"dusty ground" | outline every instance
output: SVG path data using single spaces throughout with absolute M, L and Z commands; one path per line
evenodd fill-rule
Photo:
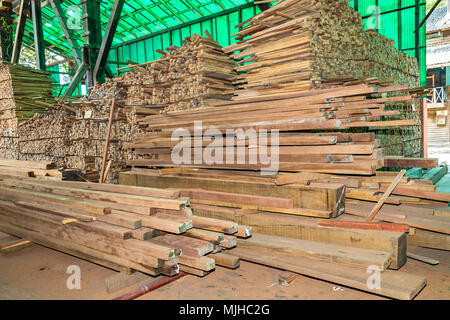
M 19 251 L 0 257 L 0 299 L 4 300 L 13 299 L 110 299 L 129 291 L 131 287 L 110 294 L 106 292 L 104 280 L 118 273 L 114 271 L 91 263 L 38 245 L 33 245 Z M 211 274 L 203 278 L 187 276 L 155 291 L 142 296 L 138 299 L 295 299 L 299 300 L 316 299 L 385 299 L 380 297 L 319 280 L 301 276 L 289 287 L 279 286 L 278 281 L 279 270 L 266 267 L 246 262 L 241 262 L 241 267 L 235 270 L 231 270 L 219 267 Z M 407 263 L 401 270 L 409 273 L 427 276 L 428 284 L 415 299 L 450 299 L 450 256 L 449 252 L 422 248 L 410 248 L 410 251 L 441 261 L 439 265 L 433 266 L 409 259 Z M 66 272 L 69 265 L 78 265 L 81 270 L 81 290 L 69 290 L 66 286 L 66 281 L 69 276 Z

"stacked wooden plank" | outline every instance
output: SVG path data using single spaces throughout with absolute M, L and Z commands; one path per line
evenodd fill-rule
M 206 275 L 215 268 L 215 254 L 218 254 L 218 264 L 235 268 L 238 261 L 227 253 L 220 255 L 220 251 L 230 249 L 236 246 L 236 236 L 241 228 L 236 223 L 193 216 L 188 197 L 183 197 L 179 190 L 145 188 L 78 182 L 48 181 L 3 175 L 0 184 L 0 230 L 31 241 L 119 270 L 127 269 L 136 270 L 152 275 L 175 275 L 180 270 L 200 276 Z
M 235 65 L 222 50 L 221 45 L 209 38 L 195 34 L 185 39 L 182 47 L 168 47 L 165 52 L 161 51 L 161 58 L 149 64 L 138 65 L 133 68 L 143 67 L 121 77 L 121 83 L 129 86 L 127 104 L 138 108 L 138 114 L 151 114 L 152 111 L 161 110 L 167 111 L 200 108 L 218 99 L 230 99 L 233 90 L 232 81 L 235 75 L 233 69 Z
M 105 181 L 112 182 L 116 180 L 117 174 L 126 166 L 125 161 L 131 158 L 131 153 L 122 148 L 122 143 L 133 140 L 137 126 L 132 124 L 135 123 L 135 115 L 133 111 L 123 107 L 119 104 L 115 104 L 113 114 L 111 121 L 111 127 L 108 126 L 113 102 L 108 96 L 102 101 L 97 95 L 100 89 L 85 98 L 73 104 L 76 112 L 67 130 L 67 134 L 65 137 L 65 165 L 69 168 L 76 168 L 84 172 L 90 181 L 97 181 L 101 170 L 105 149 L 108 141 L 107 160 L 112 162 Z M 108 89 L 108 84 L 104 86 Z
M 362 19 L 345 1 L 313 0 L 286 0 L 280 1 L 269 9 L 246 21 L 247 25 L 235 35 L 240 42 L 223 49 L 234 57 L 240 65 L 237 71 L 245 71 L 235 83 L 239 85 L 238 95 L 235 99 L 257 96 L 267 96 L 283 92 L 296 92 L 313 88 L 341 85 L 344 79 L 362 79 L 373 78 L 399 84 L 407 84 L 412 87 L 418 86 L 418 64 L 416 59 L 396 49 L 392 41 L 371 30 L 363 31 Z M 419 156 L 422 150 L 421 141 L 422 135 L 419 125 L 384 129 L 377 132 L 377 137 L 380 141 L 380 146 L 386 148 L 387 155 Z M 400 111 L 402 119 L 414 120 L 420 123 L 419 101 L 402 102 L 388 105 L 386 110 Z M 371 29 L 377 26 L 366 25 Z M 367 21 L 376 22 L 376 18 Z M 237 26 L 242 27 L 245 23 Z
M 1 157 L 5 158 L 16 159 L 18 156 L 18 145 L 17 132 L 18 120 L 15 114 L 15 104 L 11 78 L 8 65 L 4 63 L 0 63 L 0 151 Z
M 254 234 L 252 238 L 238 241 L 239 246 L 234 252 L 244 260 L 321 279 L 341 285 L 347 286 L 376 294 L 398 299 L 412 300 L 426 285 L 426 277 L 409 274 L 400 271 L 386 270 L 391 256 L 388 252 L 370 249 L 353 248 L 339 245 L 258 234 Z M 381 270 L 380 277 L 381 281 L 380 286 L 376 288 L 369 285 L 367 279 L 368 270 Z
M 22 122 L 18 125 L 17 134 L 17 151 L 15 155 L 5 156 L 5 158 L 35 161 L 51 161 L 59 166 L 80 170 L 88 180 L 94 181 L 98 180 L 106 144 L 112 99 L 117 99 L 114 112 L 108 140 L 108 148 L 107 159 L 112 161 L 105 181 L 111 182 L 117 179 L 117 172 L 121 171 L 127 159 L 131 159 L 131 153 L 122 148 L 122 143 L 133 139 L 137 128 L 135 117 L 135 112 L 122 106 L 121 102 L 125 99 L 126 94 L 118 81 L 112 80 L 107 83 L 95 86 L 89 95 L 78 101 L 61 101 L 54 105 L 47 113 L 35 115 L 27 121 Z
M 238 42 L 224 49 L 228 53 L 238 52 L 232 55 L 240 64 L 237 71 L 246 71 L 237 82 L 241 84 L 240 96 L 257 95 L 267 95 L 281 90 L 288 91 L 307 90 L 322 83 L 346 78 L 361 79 L 372 77 L 383 79 L 396 79 L 411 85 L 418 85 L 418 66 L 417 61 L 394 48 L 392 41 L 372 32 L 364 32 L 361 17 L 344 1 L 316 0 L 284 0 L 250 19 L 245 27 L 235 34 Z
M 58 167 L 56 163 L 48 161 L 28 161 L 22 160 L 0 159 L 0 175 L 11 175 L 23 177 L 36 177 L 47 180 L 79 180 L 80 178 L 78 170 L 65 169 L 62 167 Z
M 362 84 L 349 84 L 343 87 L 291 93 L 281 93 L 263 97 L 251 97 L 213 107 L 196 110 L 170 112 L 158 115 L 150 115 L 139 121 L 140 125 L 145 128 L 146 132 L 137 136 L 133 143 L 125 143 L 124 147 L 134 149 L 137 159 L 128 161 L 129 166 L 174 166 L 173 155 L 180 155 L 187 150 L 191 155 L 183 158 L 182 165 L 194 167 L 226 168 L 248 170 L 259 170 L 269 166 L 262 164 L 261 153 L 262 142 L 256 136 L 263 131 L 269 131 L 265 144 L 270 152 L 272 144 L 271 130 L 279 130 L 279 137 L 274 146 L 278 146 L 279 156 L 272 159 L 279 171 L 306 171 L 327 173 L 374 174 L 376 169 L 383 166 L 382 158 L 384 153 L 373 133 L 347 133 L 331 132 L 325 130 L 397 127 L 404 126 L 413 127 L 419 123 L 415 120 L 396 120 L 400 113 L 395 110 L 385 110 L 385 104 L 395 102 L 410 101 L 413 97 L 405 92 L 394 97 L 384 98 L 372 95 L 376 92 L 394 92 L 403 86 L 393 86 L 383 87 L 364 83 Z M 205 154 L 212 150 L 222 157 L 216 156 L 213 163 L 199 162 L 193 161 L 196 154 Z M 245 157 L 245 161 L 237 161 L 237 151 L 232 159 L 227 159 L 225 147 L 243 146 L 241 157 Z M 191 135 L 189 139 L 171 136 L 179 128 L 188 130 Z M 211 130 L 222 134 L 206 137 Z M 223 145 L 214 145 L 217 139 L 223 141 Z M 249 132 L 255 132 L 255 137 L 249 136 Z M 312 130 L 323 130 L 319 134 Z M 387 116 L 391 120 L 382 120 Z M 196 125 L 196 120 L 202 127 Z
M 196 204 L 226 207 L 233 207 L 239 209 L 254 211 L 265 211 L 276 212 L 281 214 L 300 215 L 327 218 L 338 216 L 343 213 L 345 206 L 345 186 L 338 180 L 334 183 L 312 183 L 308 185 L 276 186 L 272 179 L 249 175 L 245 173 L 239 173 L 205 170 L 198 171 L 193 170 L 183 171 L 140 169 L 136 168 L 135 171 L 125 172 L 120 175 L 120 183 L 130 185 L 141 185 L 165 188 L 172 188 L 183 189 L 191 199 L 192 203 Z
M 300 186 L 290 185 L 289 189 L 269 183 L 270 177 L 263 178 L 247 173 L 245 182 L 239 181 L 244 179 L 245 173 L 233 171 L 227 175 L 221 175 L 221 170 L 180 170 L 176 174 L 174 169 L 163 169 L 170 175 L 158 175 L 148 170 L 121 174 L 121 183 L 132 185 L 150 185 L 181 187 L 182 194 L 190 197 L 194 216 L 224 220 L 252 226 L 253 236 L 238 240 L 238 247 L 231 252 L 244 260 L 298 273 L 366 291 L 398 299 L 413 299 L 426 284 L 426 278 L 386 269 L 400 269 L 406 261 L 406 232 L 321 227 L 316 217 L 327 218 L 320 210 L 295 210 L 287 208 L 295 201 L 289 198 L 299 199 L 304 204 L 315 201 L 316 206 L 325 202 L 313 188 L 319 183 L 311 183 L 308 190 L 304 185 L 302 191 L 295 196 L 293 190 Z M 368 267 L 377 269 L 382 272 L 381 276 L 384 280 L 381 290 L 373 290 L 366 286 Z M 213 190 L 225 187 L 228 192 L 218 192 Z M 341 221 L 342 214 L 332 220 Z M 196 189 L 197 185 L 204 189 Z M 266 180 L 265 184 L 259 180 Z
M 248 171 L 180 168 L 155 170 L 134 168 L 136 170 L 126 173 L 121 173 L 120 183 L 132 185 L 186 188 L 200 188 L 207 191 L 189 193 L 196 214 L 202 212 L 206 217 L 223 218 L 251 225 L 255 228 L 255 221 L 251 220 L 258 215 L 269 215 L 286 216 L 325 218 L 347 219 L 349 214 L 358 221 L 358 216 L 364 219 L 382 196 L 395 177 L 387 171 L 380 171 L 374 176 L 321 174 L 308 172 L 288 173 L 264 177 Z M 409 226 L 410 230 L 409 241 L 427 247 L 450 250 L 450 222 L 442 211 L 450 201 L 450 194 L 443 192 L 437 192 L 432 180 L 444 173 L 446 166 L 430 170 L 430 178 L 413 180 L 407 177 L 402 178 L 391 196 L 387 197 L 383 206 L 377 216 L 377 220 Z M 274 232 L 277 228 L 278 222 L 270 227 L 269 222 L 260 228 L 256 227 L 255 232 Z M 256 196 L 264 196 L 264 202 L 256 203 Z M 247 216 L 249 220 L 235 220 L 241 216 Z M 292 200 L 292 206 L 281 201 Z M 279 223 L 283 225 L 282 219 Z

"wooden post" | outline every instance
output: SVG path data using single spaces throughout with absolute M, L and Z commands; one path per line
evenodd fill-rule
M 114 115 L 115 107 L 115 98 L 113 98 L 111 105 L 110 115 L 109 118 L 107 130 L 107 134 L 105 140 L 104 154 L 103 155 L 102 164 L 100 174 L 100 181 L 98 182 L 103 183 L 104 181 L 104 174 L 106 162 L 109 146 L 111 129 Z

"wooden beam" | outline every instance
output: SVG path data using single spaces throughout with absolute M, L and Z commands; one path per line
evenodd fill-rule
M 148 173 L 124 172 L 119 175 L 119 180 L 121 184 L 163 188 L 200 188 L 215 191 L 251 195 L 276 197 L 292 199 L 294 208 L 299 208 L 317 210 L 328 212 L 332 212 L 333 217 L 340 215 L 344 211 L 345 201 L 345 186 L 338 184 L 328 184 L 314 183 L 308 186 L 296 185 L 277 186 L 273 183 L 246 182 L 215 179 L 209 179 L 178 176 L 159 176 Z
M 73 77 L 71 82 L 63 95 L 63 97 L 71 96 L 76 89 L 78 85 L 82 79 L 85 74 L 87 70 L 87 65 L 84 61 L 78 68 L 74 76 Z
M 233 221 L 239 224 L 248 225 L 252 226 L 253 232 L 303 240 L 321 242 L 357 248 L 379 250 L 393 253 L 393 260 L 389 268 L 398 269 L 406 262 L 406 234 L 397 232 L 369 230 L 347 229 L 341 229 L 321 227 L 317 225 L 317 218 L 290 216 L 268 212 L 248 213 L 240 215 L 236 215 L 236 211 L 228 208 L 219 208 L 216 210 L 212 210 L 207 206 L 192 205 L 196 215 L 206 217 Z
M 410 168 L 434 168 L 438 166 L 438 158 L 409 158 L 390 156 L 385 156 L 384 161 L 384 166 L 387 167 Z
M 263 251 L 256 251 L 249 249 L 237 248 L 232 251 L 243 260 L 265 265 L 283 270 L 286 270 L 338 284 L 354 288 L 375 294 L 398 299 L 412 300 L 426 285 L 426 278 L 398 271 L 387 270 L 382 273 L 381 280 L 381 288 L 376 289 L 367 287 L 367 282 L 368 274 L 365 268 L 352 267 L 341 264 L 336 268 L 336 263 L 330 262 L 324 262 L 314 258 L 294 256 L 272 252 L 268 253 Z
M 108 121 L 107 129 L 107 133 L 105 138 L 105 142 L 103 155 L 100 173 L 100 183 L 104 183 L 104 182 L 106 178 L 104 173 L 108 152 L 109 147 L 111 130 L 113 121 L 116 103 L 115 97 L 114 99 L 113 97 L 110 108 L 110 113 Z

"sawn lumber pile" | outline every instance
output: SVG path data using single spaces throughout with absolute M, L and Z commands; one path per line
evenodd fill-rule
M 2 174 L 0 182 L 0 230 L 8 233 L 106 266 L 118 270 L 136 270 L 152 275 L 176 275 L 179 270 L 200 276 L 204 276 L 213 270 L 216 264 L 235 269 L 239 264 L 239 259 L 221 250 L 227 250 L 236 246 L 236 235 L 246 237 L 251 236 L 251 228 L 240 226 L 236 223 L 193 216 L 188 197 L 182 197 L 181 191 L 173 189 L 158 189 L 76 182 L 49 181 L 6 175 Z
M 358 216 L 365 218 L 395 178 L 389 171 L 380 171 L 374 176 L 320 174 L 311 172 L 288 173 L 264 177 L 248 171 L 183 168 L 170 168 L 157 170 L 135 168 L 134 171 L 125 172 L 120 175 L 120 183 L 124 184 L 168 188 L 184 188 L 193 190 L 189 195 L 194 209 L 198 207 L 209 217 L 230 219 L 236 222 L 239 216 L 248 216 L 250 220 L 241 223 L 253 226 L 256 232 L 265 232 L 268 226 L 258 227 L 251 221 L 252 217 L 268 215 L 286 218 L 291 217 L 300 221 L 305 217 L 332 219 L 348 219 L 350 214 L 358 222 Z M 376 216 L 376 220 L 409 226 L 409 242 L 450 251 L 450 222 L 444 211 L 450 201 L 450 193 L 437 191 L 432 179 L 414 179 L 403 177 Z M 439 167 L 431 172 L 441 172 L 447 167 Z M 200 210 L 194 210 L 198 215 Z
M 277 164 L 278 171 L 305 171 L 325 173 L 360 174 L 370 175 L 383 166 L 383 151 L 373 132 L 357 133 L 331 131 L 336 129 L 380 128 L 419 125 L 416 120 L 396 120 L 400 113 L 395 110 L 385 110 L 385 103 L 412 101 L 413 95 L 408 93 L 407 86 L 382 86 L 369 83 L 349 84 L 343 87 L 273 94 L 269 96 L 257 96 L 224 103 L 218 106 L 196 110 L 170 112 L 157 115 L 149 115 L 138 122 L 147 132 L 137 135 L 133 143 L 125 143 L 123 147 L 134 149 L 136 159 L 127 162 L 133 166 L 175 166 L 173 154 L 179 155 L 183 160 L 180 166 L 253 170 L 265 170 L 270 166 L 262 164 L 261 148 L 267 146 L 269 158 L 272 145 L 279 145 L 279 157 L 272 157 L 272 162 Z M 246 156 L 243 161 L 238 160 L 238 151 L 230 159 L 225 149 L 225 145 L 233 148 L 242 147 L 241 156 Z M 193 161 L 197 154 L 212 154 L 213 162 Z M 188 139 L 172 135 L 180 127 L 192 136 Z M 397 91 L 398 96 L 383 98 L 377 94 Z M 279 130 L 279 141 L 272 139 L 271 130 Z M 261 133 L 266 134 L 266 140 L 262 140 Z
M 207 106 L 213 101 L 220 100 L 229 100 L 233 93 L 232 82 L 235 76 L 233 69 L 236 64 L 222 51 L 222 47 L 216 42 L 208 38 L 195 34 L 191 37 L 187 37 L 183 42 L 183 46 L 179 47 L 172 46 L 163 51 L 157 51 L 163 55 L 159 59 L 147 64 L 132 66 L 135 70 L 122 76 L 119 81 L 124 85 L 129 86 L 127 104 L 136 108 L 138 115 L 151 114 L 160 111 L 167 111 L 191 109 Z
M 363 31 L 362 17 L 348 5 L 347 1 L 323 0 L 284 0 L 239 25 L 244 27 L 233 36 L 239 41 L 223 50 L 228 53 L 233 53 L 232 57 L 240 64 L 236 71 L 245 71 L 235 83 L 240 84 L 239 98 L 257 95 L 269 95 L 280 90 L 295 91 L 307 90 L 339 79 L 361 79 L 375 77 L 381 80 L 392 79 L 415 86 L 418 85 L 418 65 L 415 59 L 395 49 L 392 41 L 372 31 Z
M 254 232 L 251 238 L 238 240 L 239 246 L 233 252 L 244 260 L 298 273 L 366 291 L 398 299 L 412 299 L 426 284 L 425 278 L 396 271 L 406 263 L 406 239 L 410 240 L 409 232 L 422 237 L 425 230 L 410 227 L 402 220 L 401 230 L 372 230 L 323 227 L 319 225 L 319 221 L 354 221 L 360 218 L 345 214 L 340 210 L 333 212 L 333 208 L 344 206 L 345 188 L 341 181 L 351 180 L 347 177 L 340 179 L 331 175 L 321 175 L 321 182 L 312 182 L 319 177 L 310 177 L 310 181 L 281 186 L 276 184 L 276 178 L 263 177 L 247 172 L 233 170 L 225 175 L 222 170 L 186 169 L 163 169 L 159 170 L 138 169 L 134 171 L 120 174 L 120 183 L 131 185 L 170 187 L 180 188 L 185 196 L 189 196 L 194 215 L 228 221 L 251 226 Z M 371 290 L 366 285 L 368 266 L 375 266 L 381 270 L 384 283 L 381 291 Z M 317 209 L 307 209 L 302 207 L 314 207 Z M 333 185 L 329 180 L 336 180 Z

